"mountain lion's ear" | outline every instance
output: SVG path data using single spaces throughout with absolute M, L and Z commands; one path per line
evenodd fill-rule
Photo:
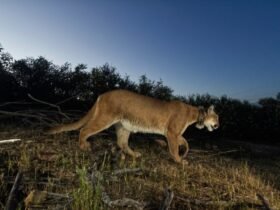
M 211 105 L 208 109 L 207 113 L 208 111 L 208 114 L 210 114 L 214 113 L 214 105 Z

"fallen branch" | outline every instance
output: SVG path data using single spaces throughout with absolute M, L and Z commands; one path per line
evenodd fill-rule
M 143 170 L 140 168 L 133 168 L 131 169 L 127 168 L 123 168 L 125 169 L 120 169 L 113 171 L 112 175 L 120 175 L 124 174 L 137 173 L 141 172 Z
M 192 199 L 184 198 L 177 196 L 176 195 L 176 199 L 177 199 L 184 202 L 198 206 L 217 206 L 225 208 L 230 207 L 236 204 L 236 203 L 228 201 L 216 201 L 206 200 Z
M 223 144 L 227 143 L 228 144 L 233 146 L 237 146 L 243 150 L 248 151 L 251 153 L 258 155 L 271 157 L 272 156 L 277 156 L 277 158 L 280 154 L 280 149 L 277 147 L 267 145 L 263 144 L 257 144 L 248 142 L 240 141 L 223 140 Z
M 233 150 L 232 150 L 220 152 L 214 154 L 206 155 L 207 159 L 209 157 L 213 157 L 217 156 L 231 153 L 240 152 L 240 150 L 235 150 L 237 149 Z
M 6 205 L 5 209 L 8 210 L 13 210 L 17 209 L 18 201 L 19 203 L 18 198 L 18 193 L 20 184 L 22 179 L 22 175 L 23 175 L 21 170 L 19 170 L 17 174 L 12 188 L 9 195 Z
M 171 204 L 174 197 L 174 193 L 175 192 L 171 191 L 171 189 L 167 188 L 164 193 L 165 194 L 165 198 L 163 200 L 163 202 L 162 202 L 160 207 L 159 210 L 167 210 L 169 209 Z
M 257 194 L 257 196 L 261 201 L 265 209 L 266 210 L 272 210 L 272 207 L 271 209 L 268 201 L 265 197 L 260 194 Z
M 56 105 L 65 103 L 66 102 L 73 99 L 73 98 L 77 98 L 80 94 L 80 93 L 76 95 L 74 95 L 61 101 L 56 103 Z
M 13 102 L 8 102 L 0 104 L 0 108 L 1 107 L 9 105 L 14 105 L 16 104 L 19 105 L 17 104 L 22 105 L 30 104 L 32 103 L 21 101 L 17 101 Z
M 8 143 L 12 143 L 17 142 L 22 140 L 20 139 L 10 139 L 6 140 L 0 140 L 0 144 Z
M 46 121 L 49 121 L 53 123 L 56 122 L 46 117 L 38 115 L 25 113 L 17 112 L 12 112 L 0 110 L 0 114 L 12 116 L 19 117 L 23 117 L 36 119 L 45 124 L 49 126 L 53 125 L 52 124 Z
M 48 209 L 51 207 L 57 206 L 56 207 L 56 209 L 66 209 L 70 204 L 73 200 L 73 198 L 68 195 L 56 193 L 54 193 L 46 191 L 32 190 L 24 200 L 25 205 L 26 209 L 34 209 L 31 207 L 35 207 L 35 209 L 39 208 Z M 53 209 L 55 208 L 50 208 Z
M 107 205 L 110 207 L 133 207 L 138 210 L 143 210 L 145 206 L 145 204 L 141 202 L 128 198 L 117 199 L 112 201 L 109 197 L 104 191 L 102 194 L 102 201 Z
M 190 149 L 190 152 L 193 153 L 210 153 L 210 151 L 208 151 L 200 149 Z
M 160 144 L 158 145 L 164 148 L 167 147 L 167 142 L 165 140 L 159 139 L 157 139 L 153 140 L 158 144 Z
M 92 173 L 90 177 L 90 180 L 94 188 L 97 184 L 98 184 L 102 194 L 101 198 L 102 202 L 110 207 L 114 208 L 115 207 L 132 207 L 135 209 L 139 210 L 143 210 L 146 205 L 146 203 L 137 201 L 129 198 L 125 198 L 113 200 L 111 200 L 107 193 L 105 191 L 104 186 L 102 186 L 102 180 L 104 179 L 103 175 L 100 171 L 96 169 L 96 164 L 95 166 L 94 164 Z M 126 169 L 116 170 L 114 173 L 114 175 L 118 175 L 126 173 L 137 172 L 141 171 L 140 167 L 135 169 Z
M 60 106 L 47 102 L 34 98 L 31 94 L 28 94 L 28 97 L 33 100 L 39 103 L 47 105 L 53 107 L 57 109 L 59 113 L 60 114 L 65 117 L 65 118 L 70 119 L 65 113 L 63 113 L 60 107 Z
M 16 112 L 12 112 L 0 110 L 0 114 L 8 115 L 13 116 L 17 116 L 26 117 L 35 118 L 40 120 L 41 118 L 40 116 L 31 114 L 22 113 Z

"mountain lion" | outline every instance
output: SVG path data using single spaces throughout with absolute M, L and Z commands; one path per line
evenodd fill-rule
M 129 134 L 138 132 L 145 133 L 161 134 L 167 138 L 170 153 L 175 162 L 181 162 L 183 158 L 185 158 L 189 150 L 188 143 L 182 135 L 186 128 L 192 124 L 196 123 L 196 127 L 200 129 L 206 127 L 210 132 L 219 127 L 219 118 L 214 110 L 214 106 L 210 106 L 207 111 L 204 111 L 203 107 L 197 107 L 189 105 L 179 101 L 163 101 L 149 97 L 125 90 L 112 90 L 114 91 L 107 92 L 99 96 L 96 102 L 87 114 L 82 118 L 76 122 L 55 127 L 46 132 L 52 134 L 74 130 L 81 128 L 79 138 L 79 145 L 82 150 L 90 150 L 90 144 L 86 141 L 89 137 L 106 129 L 113 125 L 115 126 L 117 137 L 117 143 L 123 152 L 135 158 L 141 156 L 141 154 L 132 150 L 128 145 Z M 179 146 L 183 145 L 186 149 L 185 153 L 181 156 L 179 154 Z

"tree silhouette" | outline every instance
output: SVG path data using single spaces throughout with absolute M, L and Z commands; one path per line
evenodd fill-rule
M 101 94 L 106 92 L 110 90 L 118 89 L 121 80 L 121 76 L 117 73 L 116 72 L 116 68 L 111 66 L 108 65 L 110 64 L 106 64 L 98 68 L 93 68 L 91 71 L 91 76 L 90 74 L 91 80 L 91 91 L 93 94 L 95 100 L 100 94 Z
M 153 95 L 153 92 L 154 82 L 148 79 L 146 75 L 142 75 L 139 80 L 138 88 L 138 92 L 141 94 L 151 96 Z
M 11 72 L 11 68 L 13 60 L 12 56 L 8 53 L 5 53 L 3 48 L 0 43 L 0 97 L 0 102 L 4 102 L 11 101 L 15 100 L 19 95 L 20 91 L 19 90 L 19 85 L 16 80 L 13 76 Z
M 36 97 L 43 98 L 48 98 L 54 95 L 53 82 L 50 75 L 53 73 L 53 69 L 54 67 L 52 63 L 47 60 L 43 57 L 40 57 L 36 59 L 30 58 L 26 59 L 22 59 L 14 62 L 12 70 L 13 74 L 16 79 L 18 84 L 20 84 L 21 88 L 22 97 L 24 98 L 29 93 Z
M 221 126 L 215 133 L 215 138 L 219 137 L 239 139 L 247 139 L 264 142 L 276 143 L 280 133 L 280 91 L 275 98 L 264 98 L 260 99 L 258 105 L 252 104 L 246 101 L 242 101 L 223 96 L 219 98 L 211 96 L 210 94 L 196 95 L 191 95 L 187 97 L 173 95 L 173 90 L 164 84 L 162 80 L 156 81 L 148 79 L 146 75 L 142 75 L 137 83 L 130 80 L 129 76 L 122 77 L 115 68 L 106 63 L 103 66 L 95 67 L 88 71 L 86 64 L 79 64 L 73 68 L 70 63 L 66 63 L 60 66 L 54 64 L 50 61 L 43 57 L 14 60 L 10 54 L 4 51 L 3 47 L 0 44 L 0 103 L 23 100 L 27 100 L 27 94 L 29 93 L 35 97 L 52 103 L 56 103 L 68 99 L 68 103 L 63 104 L 63 109 L 77 109 L 85 111 L 92 105 L 99 95 L 105 92 L 116 89 L 126 89 L 146 95 L 165 100 L 178 99 L 192 105 L 207 107 L 214 104 L 220 116 Z M 30 107 L 31 110 L 37 107 Z

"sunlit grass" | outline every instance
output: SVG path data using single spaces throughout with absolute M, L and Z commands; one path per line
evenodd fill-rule
M 169 156 L 167 149 L 161 148 L 155 143 L 136 141 L 132 140 L 132 147 L 143 154 L 142 158 L 135 160 L 129 157 L 124 160 L 119 159 L 113 164 L 115 157 L 111 147 L 116 145 L 115 137 L 99 138 L 93 141 L 93 152 L 81 152 L 78 147 L 77 137 L 66 134 L 52 136 L 36 136 L 40 141 L 27 144 L 23 143 L 7 147 L 6 154 L 2 162 L 6 165 L 2 173 L 5 178 L 15 174 L 18 168 L 24 169 L 25 177 L 31 184 L 25 185 L 25 192 L 35 189 L 70 195 L 73 199 L 71 205 L 72 209 L 109 209 L 102 201 L 102 190 L 105 190 L 112 200 L 121 199 L 125 197 L 147 202 L 157 207 L 163 198 L 164 189 L 168 187 L 174 192 L 174 199 L 170 209 L 254 209 L 254 205 L 262 205 L 256 195 L 259 193 L 267 198 L 272 208 L 280 210 L 280 193 L 279 178 L 280 170 L 278 166 L 280 159 L 234 158 L 230 156 L 213 155 L 215 151 L 207 151 L 197 148 L 198 152 L 190 152 L 188 159 L 188 164 L 184 165 L 174 163 Z M 124 174 L 113 179 L 109 178 L 114 170 L 124 168 L 136 168 L 142 168 L 143 173 L 139 175 L 133 174 Z M 55 151 L 56 158 L 50 160 L 40 159 L 38 155 L 42 151 L 48 150 Z M 104 175 L 96 179 L 95 185 L 90 178 L 94 168 Z M 7 185 L 0 184 L 0 192 L 4 192 Z M 205 207 L 194 202 L 205 202 Z
M 85 167 L 81 168 L 76 169 L 79 181 L 79 183 L 78 187 L 74 189 L 72 193 L 73 197 L 73 201 L 72 208 L 75 209 L 91 209 L 96 210 L 100 209 L 101 201 L 101 192 L 99 180 L 98 179 L 98 183 L 94 186 L 93 185 L 89 180 L 87 171 Z

